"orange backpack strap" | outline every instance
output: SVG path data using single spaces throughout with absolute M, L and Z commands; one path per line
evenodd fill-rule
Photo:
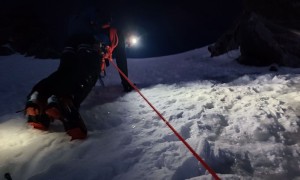
M 118 38 L 117 31 L 116 29 L 112 27 L 108 27 L 109 29 L 109 36 L 110 44 L 111 45 L 103 47 L 105 48 L 105 53 L 102 54 L 101 64 L 100 66 L 101 72 L 100 77 L 105 77 L 106 73 L 105 71 L 106 65 L 106 60 L 112 61 L 112 55 L 113 51 L 116 47 L 118 44 Z
M 115 28 L 111 27 L 110 26 L 109 33 L 110 38 L 109 36 L 111 43 L 111 52 L 113 52 L 113 51 L 116 47 L 118 44 L 118 40 L 119 42 L 118 38 L 117 31 Z

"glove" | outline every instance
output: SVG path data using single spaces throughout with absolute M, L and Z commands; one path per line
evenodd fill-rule
M 124 92 L 131 92 L 133 89 L 131 86 L 128 82 L 122 82 L 122 84 Z

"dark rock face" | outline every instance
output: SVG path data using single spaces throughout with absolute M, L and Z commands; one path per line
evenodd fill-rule
M 265 66 L 276 63 L 281 66 L 296 67 L 300 67 L 300 3 L 293 0 L 272 0 L 274 1 L 266 0 L 262 1 L 254 0 L 245 0 L 245 11 L 232 28 L 222 35 L 216 43 L 208 48 L 212 56 L 216 56 L 224 53 L 230 50 L 240 48 L 241 55 L 237 60 L 241 63 L 246 65 L 261 66 Z
M 64 27 L 62 25 L 64 22 L 68 10 L 59 3 L 45 1 L 29 0 L 25 2 L 18 0 L 2 1 L 0 7 L 0 46 L 3 47 L 0 53 L 1 55 L 5 55 L 7 50 L 3 46 L 8 44 L 13 51 L 29 56 L 33 56 L 39 58 L 58 58 L 61 47 L 56 44 L 58 41 L 63 42 L 63 38 L 61 38 L 61 34 L 63 34 Z
M 14 52 L 11 48 L 3 46 L 0 46 L 0 56 L 4 56 L 13 54 Z

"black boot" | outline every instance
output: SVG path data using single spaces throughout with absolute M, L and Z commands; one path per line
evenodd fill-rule
M 62 108 L 60 103 L 58 99 L 55 95 L 53 95 L 49 97 L 47 101 L 47 106 L 45 112 L 52 120 L 58 119 L 56 120 L 61 120 L 62 116 L 62 111 L 61 113 Z
M 87 136 L 87 129 L 83 120 L 79 112 L 78 108 L 75 107 L 72 100 L 67 98 L 68 99 L 64 99 L 62 103 L 62 117 L 61 119 L 64 125 L 65 131 L 73 138 L 70 140 L 81 139 L 85 139 Z
M 28 100 L 26 104 L 25 110 L 25 114 L 27 118 L 27 123 L 31 126 L 36 129 L 44 130 L 48 130 L 50 123 L 50 119 L 43 111 L 43 106 L 41 100 L 39 100 L 39 96 L 38 92 L 33 92 L 35 93 L 32 93 Z

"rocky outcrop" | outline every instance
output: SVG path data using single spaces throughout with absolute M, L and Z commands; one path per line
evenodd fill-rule
M 292 67 L 300 67 L 300 3 L 290 0 L 286 1 L 277 0 L 271 1 L 267 0 L 261 1 L 249 1 L 245 0 L 245 11 L 231 29 L 224 33 L 215 44 L 208 48 L 211 53 L 211 56 L 216 56 L 227 52 L 230 50 L 240 48 L 241 55 L 237 60 L 242 64 L 258 66 L 264 66 L 276 63 L 277 65 Z

